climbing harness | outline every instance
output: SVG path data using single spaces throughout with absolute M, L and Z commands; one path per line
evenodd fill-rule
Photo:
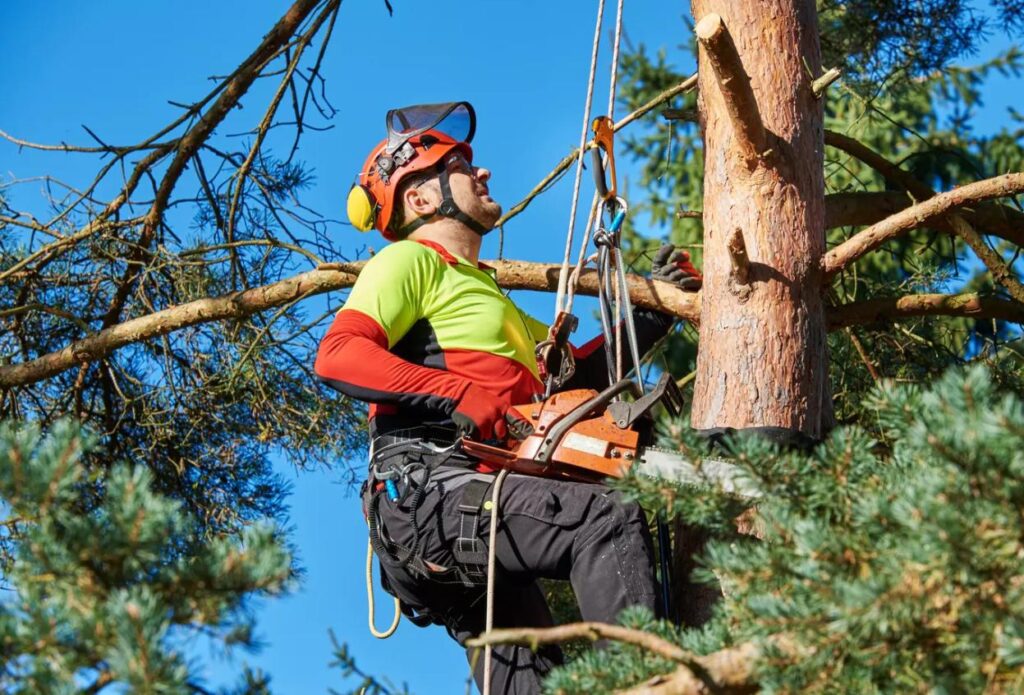
M 394 598 L 395 616 L 390 627 L 382 632 L 375 627 L 375 606 L 372 579 L 372 556 L 376 554 L 381 565 L 382 583 L 387 589 L 384 578 L 387 568 L 401 568 L 412 574 L 424 577 L 435 577 L 439 573 L 419 556 L 420 528 L 417 513 L 430 481 L 457 478 L 460 491 L 460 533 L 453 551 L 457 564 L 452 573 L 463 584 L 474 586 L 482 580 L 487 557 L 482 543 L 476 535 L 477 524 L 494 476 L 467 473 L 467 469 L 475 462 L 460 456 L 459 443 L 442 446 L 429 441 L 432 429 L 422 427 L 403 431 L 402 436 L 377 438 L 371 442 L 370 453 L 371 466 L 361 494 L 369 535 L 366 575 L 370 633 L 384 640 L 396 631 L 403 611 L 417 625 L 428 625 L 433 619 L 428 615 L 414 615 L 411 610 L 404 610 L 398 597 Z M 390 504 L 401 504 L 407 500 L 409 526 L 413 529 L 412 546 L 405 546 L 389 538 L 380 521 L 380 504 L 385 500 Z M 441 467 L 447 467 L 443 474 L 434 475 Z

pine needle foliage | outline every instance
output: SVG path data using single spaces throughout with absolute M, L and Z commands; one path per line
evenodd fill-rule
M 4 570 L 9 592 L 0 604 L 0 646 L 3 655 L 0 689 L 12 693 L 96 692 L 115 683 L 139 693 L 194 692 L 191 666 L 174 645 L 189 633 L 201 633 L 229 643 L 251 643 L 251 621 L 246 614 L 246 599 L 253 594 L 277 594 L 286 588 L 291 576 L 291 558 L 277 529 L 255 523 L 233 538 L 208 539 L 196 533 L 196 522 L 182 511 L 182 503 L 154 493 L 152 473 L 144 466 L 114 465 L 100 485 L 88 476 L 83 458 L 96 454 L 96 440 L 73 421 L 63 420 L 44 434 L 37 425 L 6 423 L 0 425 L 0 494 L 7 517 L 3 523 L 14 552 L 14 562 Z
M 862 427 L 842 427 L 812 453 L 784 452 L 756 438 L 731 441 L 734 455 L 763 493 L 756 510 L 762 541 L 719 522 L 703 559 L 706 578 L 721 581 L 725 594 L 711 623 L 698 630 L 680 631 L 647 615 L 624 614 L 624 623 L 654 632 L 702 655 L 743 642 L 760 645 L 763 656 L 756 665 L 756 681 L 765 692 L 1020 692 L 1024 685 L 1024 400 L 1020 394 L 1000 392 L 984 367 L 952 371 L 926 388 L 886 383 L 875 389 L 868 403 L 872 432 Z M 626 687 L 677 667 L 631 647 L 617 647 L 587 656 L 556 672 L 547 683 L 548 693 L 577 693 Z M 643 502 L 699 522 L 735 517 L 737 501 L 635 478 L 625 481 L 624 488 Z M 681 432 L 674 443 L 696 454 L 697 443 Z

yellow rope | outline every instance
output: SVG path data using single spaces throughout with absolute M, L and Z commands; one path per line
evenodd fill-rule
M 371 634 L 378 639 L 385 639 L 391 636 L 397 629 L 401 618 L 400 601 L 396 596 L 394 599 L 394 618 L 389 628 L 383 632 L 378 631 L 375 626 L 375 602 L 372 571 L 373 552 L 372 544 L 368 542 L 368 546 L 366 562 L 366 581 L 368 604 L 368 623 Z

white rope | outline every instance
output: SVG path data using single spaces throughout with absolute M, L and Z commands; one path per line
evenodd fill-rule
M 616 93 L 618 60 L 622 29 L 622 23 L 624 0 L 618 0 L 616 18 L 609 86 L 609 99 L 607 115 L 614 122 L 614 112 Z
M 598 209 L 599 197 L 595 191 L 592 202 L 583 240 L 579 252 L 576 265 L 568 280 L 568 289 L 563 281 L 564 270 L 560 272 L 555 315 L 561 310 L 572 313 L 576 287 L 586 261 L 586 251 L 588 246 L 595 215 Z M 616 14 L 616 18 L 609 86 L 608 117 L 614 121 L 614 111 L 617 87 L 617 72 L 622 32 L 624 0 L 618 0 Z M 563 270 L 569 256 L 574 229 L 576 208 L 578 204 L 578 191 L 583 153 L 582 149 L 586 142 L 585 138 L 589 124 L 589 112 L 584 120 L 584 138 L 577 164 L 577 175 L 574 190 L 570 223 Z M 588 108 L 591 101 L 588 94 Z M 562 298 L 565 293 L 564 308 Z M 593 63 L 591 76 L 593 81 Z M 600 12 L 604 13 L 602 5 Z
M 496 478 L 492 489 L 489 532 L 487 576 L 486 611 L 485 632 L 489 633 L 493 630 L 494 611 L 496 552 L 496 537 L 499 514 L 500 491 L 503 483 L 509 472 L 509 469 L 503 469 Z M 492 647 L 489 643 L 485 646 L 484 661 L 484 676 L 483 695 L 491 695 L 492 657 Z
M 555 319 L 562 309 L 569 271 L 569 264 L 582 174 L 585 149 L 590 122 L 590 114 L 592 101 L 604 8 L 604 0 L 599 0 L 592 52 L 583 122 L 578 154 L 569 223 L 563 261 L 560 270 L 555 306 Z
M 368 602 L 368 619 L 369 629 L 372 635 L 379 639 L 385 639 L 391 636 L 396 631 L 400 621 L 401 616 L 400 607 L 400 600 L 394 596 L 394 617 L 390 626 L 383 632 L 377 630 L 375 624 L 375 601 L 373 584 L 372 569 L 373 554 L 372 543 L 368 543 L 366 563 L 366 582 Z
M 565 306 L 565 311 L 571 313 L 573 309 L 574 299 L 580 276 L 585 265 L 592 260 L 596 260 L 596 254 L 588 258 L 586 253 L 595 223 L 595 217 L 599 207 L 600 197 L 595 190 L 592 201 L 583 239 L 580 247 L 576 265 L 570 277 L 568 285 Z

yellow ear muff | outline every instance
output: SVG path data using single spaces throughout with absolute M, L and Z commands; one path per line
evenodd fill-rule
M 377 205 L 370 191 L 361 185 L 357 184 L 350 189 L 347 200 L 347 214 L 350 222 L 358 231 L 365 232 L 373 229 L 377 210 Z

